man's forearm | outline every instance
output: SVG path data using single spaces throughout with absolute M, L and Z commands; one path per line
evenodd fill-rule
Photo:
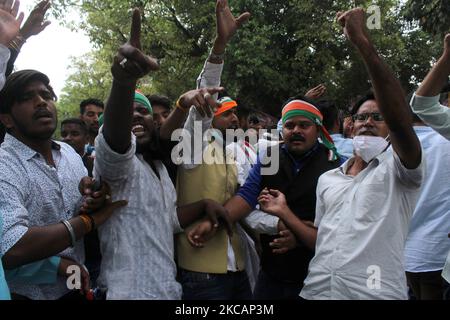
M 177 214 L 180 226 L 184 229 L 185 228 L 203 216 L 205 209 L 205 201 L 201 200 L 194 203 L 182 206 L 177 208 Z
M 225 61 L 219 57 L 216 56 L 219 55 L 223 55 L 225 52 L 226 47 L 226 43 L 225 43 L 217 38 L 216 38 L 214 42 L 214 44 L 211 51 L 215 56 L 211 56 L 208 58 L 208 62 L 215 64 L 221 64 Z
M 162 125 L 160 131 L 160 138 L 163 140 L 168 140 L 170 141 L 172 133 L 177 129 L 181 128 L 186 118 L 187 114 L 187 112 L 182 110 L 178 108 L 175 108 L 170 114 L 166 120 Z
M 279 216 L 286 226 L 288 228 L 294 233 L 298 240 L 305 244 L 309 249 L 314 250 L 315 248 L 317 236 L 317 229 L 313 227 L 309 226 L 302 221 L 288 208 L 286 208 L 283 213 Z
M 254 207 L 253 209 L 241 196 L 237 195 L 231 198 L 226 202 L 224 206 L 225 208 L 228 212 L 230 219 L 232 222 L 236 222 L 244 218 L 253 211 Z
M 379 55 L 371 42 L 367 41 L 361 45 L 357 46 L 371 78 L 375 96 L 379 109 L 385 120 L 385 122 L 389 129 L 390 138 L 393 148 L 398 155 L 405 167 L 409 169 L 415 169 L 421 163 L 421 148 L 420 143 L 413 129 L 411 113 L 405 99 L 404 93 L 400 83 L 388 66 Z
M 112 150 L 123 155 L 129 148 L 131 143 L 131 132 L 133 112 L 133 95 L 136 83 L 122 84 L 115 80 L 113 80 L 111 92 L 107 102 L 104 114 L 104 120 L 103 133 L 106 141 Z
M 3 264 L 5 269 L 13 269 L 26 264 L 44 259 L 57 254 L 64 250 L 71 245 L 71 237 L 66 227 L 61 223 L 55 224 L 43 227 L 31 227 L 14 246 L 6 252 L 2 259 Z M 85 225 L 81 219 L 77 217 L 69 220 L 75 233 L 76 239 L 81 239 L 86 233 Z
M 417 95 L 425 97 L 430 97 L 438 95 L 441 91 L 444 85 L 447 83 L 450 72 L 450 54 L 445 52 L 438 61 L 423 81 L 416 93 Z
M 375 48 L 371 42 L 367 42 L 357 47 L 364 61 L 370 76 L 374 90 L 375 95 L 380 109 L 390 130 L 395 131 L 398 126 L 412 126 L 412 121 L 407 106 L 402 88 L 400 83 L 388 66 L 378 54 Z

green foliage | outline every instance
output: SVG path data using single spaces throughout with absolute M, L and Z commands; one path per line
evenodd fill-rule
M 405 15 L 408 21 L 413 22 L 418 22 L 424 30 L 434 35 L 437 35 L 442 38 L 444 34 L 448 33 L 450 30 L 450 1 L 446 0 L 408 0 L 405 6 Z
M 251 20 L 241 29 L 228 46 L 222 82 L 230 95 L 239 100 L 240 104 L 266 111 L 274 115 L 278 115 L 283 101 L 296 94 L 303 94 L 310 88 L 323 82 L 328 88 L 328 98 L 336 100 L 341 107 L 348 106 L 348 102 L 371 87 L 365 67 L 355 51 L 346 40 L 340 27 L 335 21 L 336 11 L 351 9 L 348 0 L 228 0 L 235 15 L 245 11 L 252 12 Z M 130 26 L 131 7 L 137 6 L 143 10 L 142 43 L 145 50 L 161 61 L 161 69 L 142 80 L 141 87 L 145 93 L 162 93 L 175 100 L 180 94 L 195 87 L 195 81 L 209 52 L 215 33 L 215 0 L 148 0 L 134 1 L 112 0 L 54 0 L 55 14 L 62 15 L 67 7 L 76 7 L 83 19 L 77 27 L 87 33 L 96 49 L 89 57 L 78 58 L 73 65 L 75 72 L 67 82 L 60 104 L 63 110 L 72 110 L 79 101 L 89 96 L 105 99 L 111 82 L 109 69 L 112 58 L 119 46 L 127 40 Z M 369 31 L 375 44 L 387 62 L 398 76 L 406 91 L 412 90 L 418 81 L 423 79 L 430 67 L 430 61 L 440 53 L 440 44 L 433 42 L 431 36 L 405 20 L 399 2 L 394 0 L 365 1 L 356 1 L 358 5 L 366 7 L 374 3 L 381 7 L 382 29 Z

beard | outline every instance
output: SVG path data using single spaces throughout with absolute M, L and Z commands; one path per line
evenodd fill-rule
M 156 129 L 154 129 L 151 134 L 150 140 L 145 142 L 146 143 L 136 143 L 136 153 L 141 154 L 143 155 L 145 160 L 148 162 L 151 160 L 163 160 L 165 156 L 161 149 L 161 145 L 160 141 L 159 136 Z
M 55 119 L 53 127 L 50 130 L 46 131 L 38 132 L 34 132 L 29 130 L 29 126 L 25 124 L 11 113 L 11 116 L 15 124 L 16 129 L 15 127 L 14 131 L 18 132 L 21 135 L 31 140 L 47 140 L 51 139 L 56 129 L 57 125 L 57 118 L 55 115 Z

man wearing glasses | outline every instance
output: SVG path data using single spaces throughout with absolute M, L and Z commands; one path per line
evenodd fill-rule
M 403 252 L 409 224 L 418 197 L 424 174 L 424 161 L 420 143 L 413 129 L 411 116 L 399 82 L 378 54 L 367 34 L 364 11 L 360 9 L 354 9 L 347 12 L 338 14 L 338 21 L 344 28 L 345 35 L 356 48 L 363 59 L 372 81 L 375 94 L 368 94 L 353 107 L 355 155 L 340 167 L 327 172 L 320 177 L 317 188 L 317 199 L 315 225 L 318 229 L 314 257 L 309 266 L 309 272 L 300 296 L 306 299 L 408 299 L 403 262 Z M 266 196 L 260 202 L 263 208 L 281 200 L 274 194 L 271 198 Z

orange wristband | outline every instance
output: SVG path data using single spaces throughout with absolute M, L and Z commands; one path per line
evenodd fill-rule
M 83 222 L 86 228 L 88 234 L 89 233 L 92 231 L 93 227 L 93 226 L 90 219 L 85 215 L 83 214 L 79 216 Z

